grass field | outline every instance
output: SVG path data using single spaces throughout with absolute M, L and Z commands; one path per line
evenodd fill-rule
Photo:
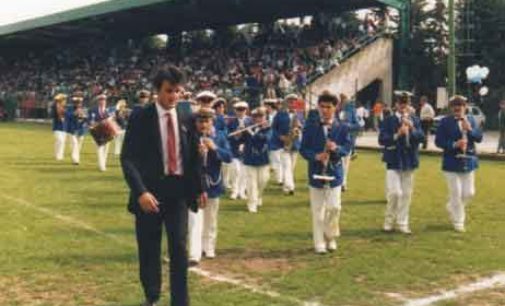
M 279 293 L 280 297 L 270 297 L 233 285 L 217 282 L 192 274 L 190 279 L 192 305 L 294 305 L 294 299 L 316 302 L 326 305 L 400 305 L 401 301 L 391 296 L 392 292 L 412 299 L 433 294 L 444 288 L 449 289 L 505 269 L 505 162 L 483 162 L 477 176 L 477 196 L 470 207 L 466 234 L 458 234 L 452 231 L 445 212 L 446 188 L 438 157 L 423 157 L 420 170 L 416 174 L 415 192 L 411 214 L 412 236 L 388 235 L 381 232 L 384 208 L 384 169 L 378 153 L 362 153 L 351 166 L 350 189 L 343 197 L 342 234 L 337 253 L 322 256 L 313 254 L 305 163 L 300 160 L 297 170 L 297 192 L 295 197 L 284 197 L 278 186 L 270 185 L 260 213 L 254 216 L 246 212 L 245 202 L 224 200 L 221 207 L 217 259 L 202 263 L 203 269 Z M 90 137 L 86 138 L 81 166 L 71 166 L 68 154 L 65 162 L 59 163 L 53 159 L 53 138 L 48 126 L 22 124 L 0 124 L 0 305 L 138 305 L 142 297 L 137 275 L 137 261 L 132 218 L 126 211 L 127 190 L 116 158 L 110 156 L 108 173 L 100 173 L 96 168 L 94 146 Z M 505 305 L 505 288 L 491 290 L 445 302 L 439 305 Z M 165 270 L 163 304 L 167 303 L 167 279 Z

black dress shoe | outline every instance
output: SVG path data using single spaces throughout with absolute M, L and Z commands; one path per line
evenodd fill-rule
M 199 262 L 195 260 L 191 260 L 188 262 L 188 266 L 191 267 L 195 267 L 199 265 Z

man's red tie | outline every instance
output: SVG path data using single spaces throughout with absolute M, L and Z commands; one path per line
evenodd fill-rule
M 175 135 L 174 126 L 171 113 L 166 113 L 167 119 L 167 151 L 168 157 L 167 159 L 168 175 L 175 175 L 177 170 L 177 163 L 176 140 Z

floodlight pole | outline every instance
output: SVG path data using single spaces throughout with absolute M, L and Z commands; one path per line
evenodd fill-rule
M 457 91 L 456 78 L 456 71 L 457 67 L 456 58 L 456 44 L 455 21 L 455 15 L 454 0 L 449 0 L 448 10 L 449 34 L 449 43 L 448 66 L 448 92 L 449 96 L 455 95 Z

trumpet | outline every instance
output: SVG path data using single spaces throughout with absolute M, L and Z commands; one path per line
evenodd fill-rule
M 295 113 L 292 120 L 291 121 L 290 130 L 284 143 L 284 148 L 286 151 L 290 151 L 293 149 L 293 145 L 296 139 L 300 137 L 302 129 L 301 123 Z
M 258 123 L 254 124 L 253 124 L 247 127 L 239 129 L 233 132 L 228 134 L 228 137 L 232 137 L 237 136 L 245 132 L 250 132 L 248 133 L 255 134 L 253 131 L 253 130 L 259 127 L 261 127 L 260 131 L 261 130 L 265 129 L 270 128 L 271 124 L 269 123 L 265 127 L 265 123 L 266 121 Z M 257 133 L 259 130 L 255 132 Z

